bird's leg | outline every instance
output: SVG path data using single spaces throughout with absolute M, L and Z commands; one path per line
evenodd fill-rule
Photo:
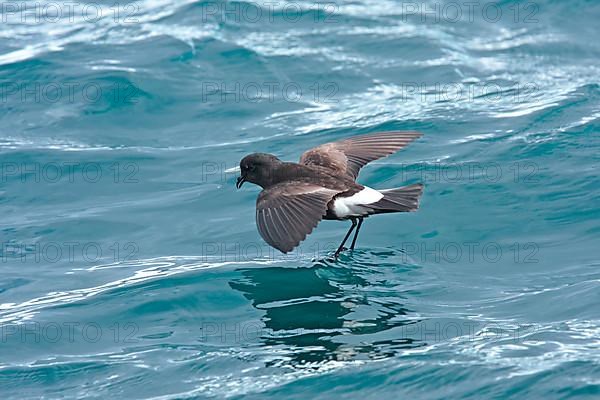
M 354 250 L 355 245 L 358 235 L 360 229 L 364 219 L 363 217 L 358 217 L 358 225 L 356 229 L 352 243 L 350 249 L 353 250 Z
M 341 251 L 343 251 L 344 247 L 344 245 L 350 235 L 356 226 L 357 225 L 356 218 L 352 217 L 351 216 L 351 220 L 352 224 L 350 228 L 344 238 L 341 244 L 335 253 L 334 256 L 337 258 Z

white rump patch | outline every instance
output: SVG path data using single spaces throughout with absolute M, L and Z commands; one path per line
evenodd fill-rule
M 343 218 L 363 216 L 368 214 L 368 207 L 363 207 L 376 202 L 382 199 L 385 196 L 380 192 L 374 189 L 365 186 L 363 190 L 349 197 L 339 197 L 335 199 L 332 208 L 335 215 L 339 218 Z

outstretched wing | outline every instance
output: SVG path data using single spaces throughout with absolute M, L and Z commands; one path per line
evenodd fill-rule
M 414 131 L 394 131 L 390 132 L 381 132 L 357 136 L 335 142 L 324 144 L 309 150 L 302 154 L 300 164 L 321 166 L 334 171 L 340 175 L 347 175 L 355 179 L 357 178 L 359 171 L 363 166 L 372 161 L 389 155 L 403 148 L 423 134 Z
M 256 221 L 259 232 L 263 239 L 270 245 L 284 253 L 289 252 L 301 242 L 317 225 L 326 213 L 328 202 L 339 192 L 310 183 L 296 182 L 285 182 L 271 187 L 262 191 L 258 196 L 256 208 Z

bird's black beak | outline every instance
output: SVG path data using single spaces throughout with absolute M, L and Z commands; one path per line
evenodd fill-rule
M 238 177 L 236 183 L 236 187 L 237 189 L 241 188 L 244 182 L 246 181 L 244 177 L 243 176 L 239 176 L 241 177 Z

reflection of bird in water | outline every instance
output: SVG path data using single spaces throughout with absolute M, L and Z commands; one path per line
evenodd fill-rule
M 375 290 L 373 298 L 367 294 L 373 285 L 350 269 L 332 268 L 324 264 L 318 263 L 311 268 L 286 268 L 276 267 L 240 270 L 245 279 L 229 283 L 232 288 L 241 291 L 254 307 L 265 312 L 262 322 L 266 325 L 261 337 L 266 346 L 287 346 L 291 351 L 285 358 L 291 358 L 292 364 L 299 367 L 317 367 L 324 362 L 331 360 L 339 361 L 390 357 L 402 348 L 420 347 L 424 344 L 409 338 L 392 338 L 382 338 L 387 330 L 418 322 L 400 318 L 410 312 L 400 304 L 388 300 Z

